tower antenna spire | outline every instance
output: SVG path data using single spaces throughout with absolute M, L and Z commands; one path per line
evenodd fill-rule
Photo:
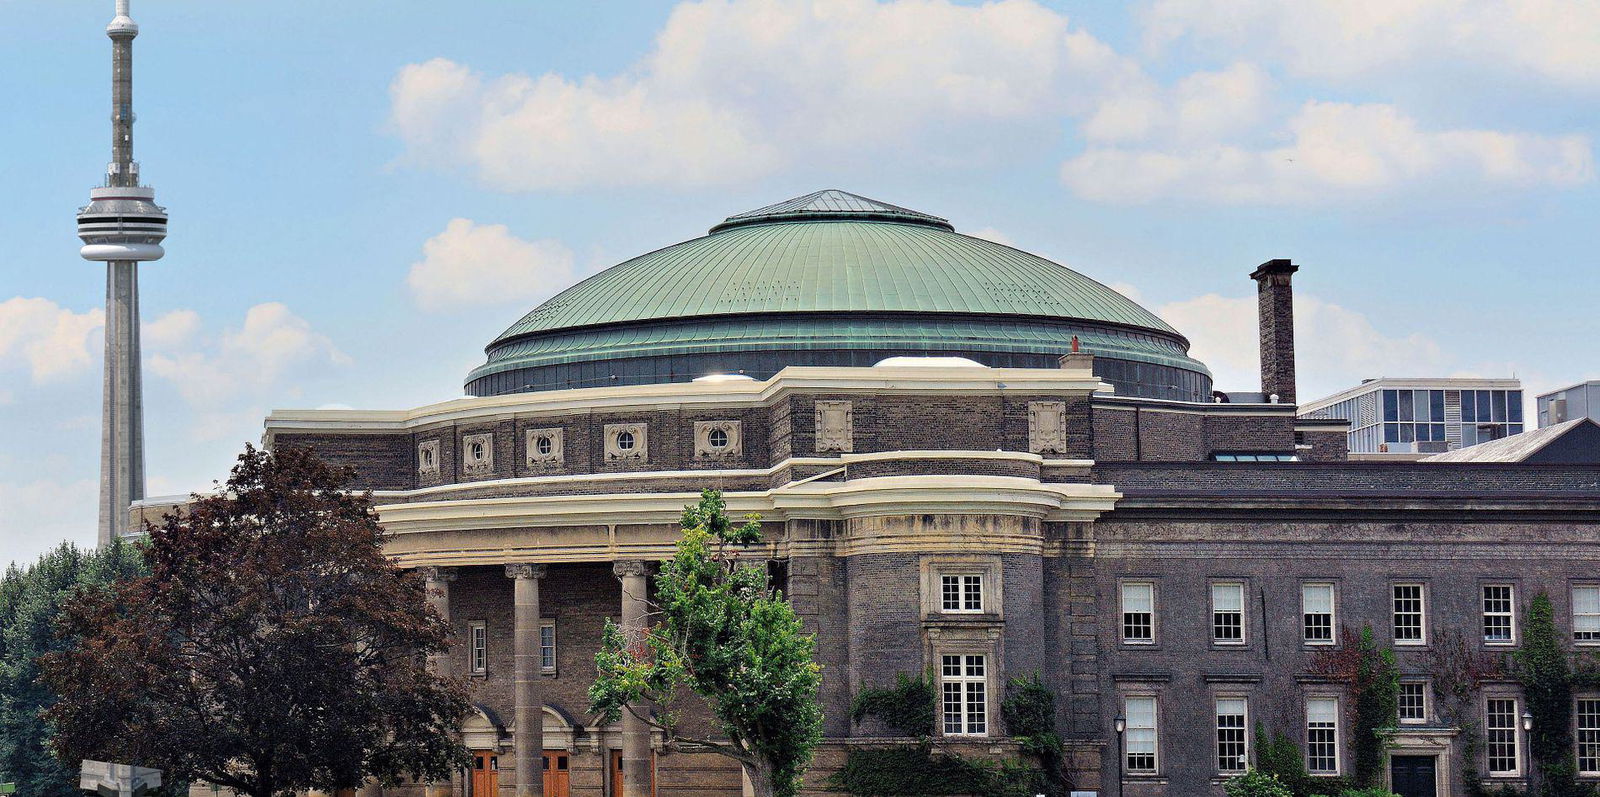
M 98 540 L 103 546 L 127 530 L 130 504 L 144 497 L 145 486 L 137 265 L 162 258 L 168 218 L 165 209 L 155 204 L 153 189 L 141 184 L 138 162 L 134 160 L 132 129 L 136 118 L 132 106 L 133 42 L 140 30 L 130 15 L 129 0 L 115 0 L 115 16 L 105 30 L 112 43 L 112 155 L 102 187 L 91 189 L 91 202 L 78 211 L 78 234 L 83 243 L 80 253 L 84 259 L 106 263 L 107 272 L 101 466 Z

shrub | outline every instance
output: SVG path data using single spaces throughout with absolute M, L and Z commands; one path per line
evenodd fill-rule
M 1292 790 L 1275 775 L 1257 769 L 1253 769 L 1240 776 L 1231 779 L 1225 783 L 1225 791 L 1228 797 L 1294 797 Z

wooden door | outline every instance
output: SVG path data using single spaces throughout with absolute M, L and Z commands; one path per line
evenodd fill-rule
M 612 750 L 610 754 L 610 763 L 611 797 L 624 797 L 623 785 L 622 752 L 618 750 Z M 652 761 L 650 790 L 649 794 L 653 797 L 656 793 L 654 762 Z
M 1402 797 L 1437 797 L 1436 756 L 1420 756 L 1396 755 L 1391 757 L 1391 771 L 1392 791 Z
M 569 754 L 565 751 L 548 750 L 543 752 L 543 773 L 544 797 L 570 797 L 570 767 Z
M 473 767 L 471 773 L 470 793 L 472 797 L 498 797 L 498 762 L 497 755 L 490 751 L 474 751 L 472 755 L 473 759 Z

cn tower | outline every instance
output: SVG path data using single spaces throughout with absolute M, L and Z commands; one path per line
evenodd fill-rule
M 168 218 L 165 209 L 154 204 L 154 189 L 141 185 L 138 163 L 133 159 L 132 48 L 139 29 L 129 15 L 129 0 L 116 0 L 116 15 L 105 30 L 112 43 L 112 156 L 103 186 L 91 189 L 90 204 L 78 211 L 78 234 L 84 244 L 79 253 L 85 260 L 105 262 L 107 273 L 98 543 L 105 545 L 128 529 L 129 504 L 144 497 L 145 485 L 139 303 L 137 264 L 162 258 Z

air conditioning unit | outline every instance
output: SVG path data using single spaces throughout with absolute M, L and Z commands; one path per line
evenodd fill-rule
M 1548 418 L 1547 424 L 1550 425 L 1561 423 L 1567 420 L 1567 400 L 1564 398 L 1554 398 L 1549 401 L 1547 406 Z

